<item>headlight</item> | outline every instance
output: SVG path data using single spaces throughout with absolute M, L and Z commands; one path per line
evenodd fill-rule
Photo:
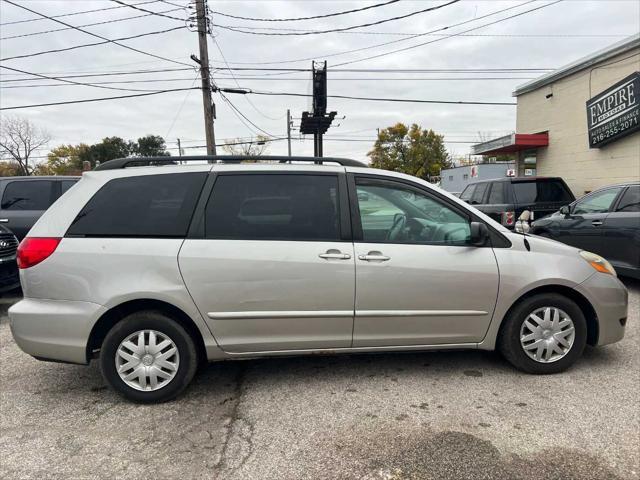
M 596 270 L 599 272 L 614 275 L 612 276 L 617 276 L 616 272 L 614 268 L 607 260 L 600 256 L 596 254 L 586 251 L 580 251 L 580 255 Z

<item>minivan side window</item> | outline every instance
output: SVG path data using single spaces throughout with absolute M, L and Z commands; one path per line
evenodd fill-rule
M 218 176 L 205 210 L 205 237 L 211 239 L 316 241 L 340 241 L 339 203 L 338 198 L 338 175 L 276 174 L 231 174 Z
M 466 245 L 470 237 L 470 224 L 468 218 L 434 197 L 423 194 L 412 188 L 388 182 L 380 182 L 358 179 L 356 183 L 357 195 L 364 242 L 381 243 L 439 245 Z
M 578 201 L 575 205 L 572 211 L 573 214 L 605 213 L 609 211 L 610 207 L 620 191 L 622 187 L 615 187 L 591 194 Z
M 640 185 L 633 185 L 628 187 L 627 191 L 623 195 L 621 199 L 617 208 L 617 212 L 640 212 Z
M 107 182 L 89 201 L 80 212 L 67 231 L 67 235 L 97 237 L 128 237 L 177 238 L 185 236 L 198 198 L 207 176 L 207 172 L 197 173 L 185 173 L 146 175 L 114 179 Z
M 31 211 L 46 210 L 52 203 L 53 188 L 54 182 L 49 180 L 31 180 L 27 181 L 16 181 L 10 182 L 6 185 L 0 206 L 4 210 L 27 210 Z

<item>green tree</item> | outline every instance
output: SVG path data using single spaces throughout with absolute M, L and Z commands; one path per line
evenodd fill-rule
M 409 174 L 427 180 L 434 176 L 439 176 L 441 169 L 451 167 L 451 161 L 448 153 L 444 145 L 444 136 L 436 134 L 432 129 L 422 129 L 418 124 L 413 124 L 409 127 L 401 123 L 397 123 L 396 125 L 380 130 L 373 148 L 367 155 L 371 158 L 371 167 L 378 168 Z
M 155 135 L 148 135 L 138 139 L 137 143 L 134 144 L 132 153 L 138 156 L 146 157 L 161 156 L 170 156 L 170 153 L 166 149 L 166 144 L 163 137 Z
M 118 158 L 124 158 L 129 156 L 135 151 L 134 143 L 130 141 L 126 141 L 120 137 L 114 136 L 112 137 L 106 137 L 99 143 L 94 144 L 90 146 L 88 151 L 83 153 L 81 160 L 83 161 L 88 160 L 91 164 L 92 168 L 95 167 L 97 162 L 101 163 Z
M 66 145 L 61 145 L 51 150 L 47 157 L 46 162 L 38 166 L 37 170 L 37 174 L 50 175 L 79 175 L 82 171 L 82 163 L 89 153 L 90 147 L 85 144 L 73 145 L 70 144 Z

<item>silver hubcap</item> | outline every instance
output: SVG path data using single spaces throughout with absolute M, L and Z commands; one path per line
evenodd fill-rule
M 572 319 L 563 311 L 555 307 L 542 307 L 529 314 L 521 326 L 520 337 L 521 346 L 527 355 L 534 360 L 541 363 L 550 363 L 561 359 L 571 350 L 575 337 L 575 329 Z
M 123 340 L 118 347 L 115 358 L 117 372 L 122 380 L 130 387 L 142 391 L 155 391 L 167 385 L 176 375 L 179 365 L 179 352 L 174 342 L 166 335 L 154 330 L 142 330 L 132 334 Z

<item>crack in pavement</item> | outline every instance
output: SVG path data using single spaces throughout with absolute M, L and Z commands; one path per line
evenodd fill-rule
M 247 366 L 246 362 L 241 362 L 235 380 L 234 396 L 230 399 L 234 402 L 229 416 L 225 425 L 226 432 L 219 457 L 214 464 L 214 468 L 221 478 L 225 478 L 230 474 L 241 468 L 252 455 L 254 447 L 253 443 L 254 425 L 240 415 L 240 406 L 244 395 Z

